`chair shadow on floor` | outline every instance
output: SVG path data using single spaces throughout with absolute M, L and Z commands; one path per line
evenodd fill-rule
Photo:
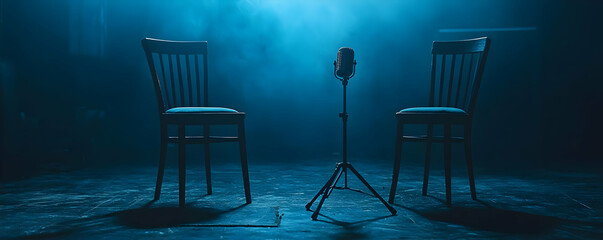
M 378 217 L 352 222 L 350 222 L 340 221 L 328 216 L 321 214 L 318 215 L 325 218 L 329 220 L 326 220 L 318 219 L 315 221 L 327 223 L 339 226 L 346 228 L 355 228 L 371 222 L 391 217 L 395 216 L 394 215 L 390 215 Z
M 555 228 L 564 220 L 555 217 L 528 213 L 518 211 L 502 209 L 493 206 L 479 199 L 475 201 L 484 206 L 465 206 L 453 205 L 449 207 L 425 208 L 417 209 L 397 204 L 393 205 L 410 211 L 431 221 L 435 221 L 458 225 L 480 230 L 512 234 L 537 234 L 544 233 Z M 440 202 L 444 207 L 447 201 L 428 195 L 430 197 Z
M 144 229 L 156 228 L 173 227 L 179 226 L 184 224 L 201 223 L 217 219 L 222 215 L 240 209 L 249 204 L 243 204 L 239 206 L 225 210 L 215 209 L 217 208 L 197 207 L 187 204 L 181 208 L 177 206 L 171 206 L 151 207 L 153 200 L 144 206 L 139 208 L 120 211 L 112 214 L 118 224 L 126 227 Z
M 162 206 L 152 207 L 156 200 L 151 200 L 142 206 L 137 208 L 123 210 L 111 213 L 81 218 L 62 222 L 51 225 L 29 234 L 15 237 L 15 239 L 34 239 L 57 238 L 66 237 L 73 234 L 88 232 L 96 234 L 113 231 L 117 228 L 126 227 L 126 228 L 147 229 L 173 227 L 191 223 L 202 223 L 217 219 L 222 215 L 238 210 L 248 205 L 247 203 L 225 210 L 203 207 L 199 207 L 188 204 L 181 208 L 177 206 Z

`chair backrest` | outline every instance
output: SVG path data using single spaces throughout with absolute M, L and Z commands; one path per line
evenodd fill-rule
M 430 106 L 447 107 L 455 107 L 465 110 L 469 115 L 473 115 L 473 111 L 475 106 L 475 102 L 482 77 L 490 44 L 490 39 L 486 37 L 457 41 L 444 41 L 440 42 L 436 41 L 433 43 L 432 54 L 431 82 L 430 95 Z
M 207 41 L 202 41 L 194 42 L 172 41 L 144 38 L 142 42 L 149 66 L 154 84 L 159 107 L 160 114 L 173 107 L 195 107 L 208 106 L 208 88 L 207 55 Z M 203 87 L 203 93 L 200 91 Z

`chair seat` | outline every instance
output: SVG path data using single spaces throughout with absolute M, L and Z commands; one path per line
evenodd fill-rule
M 396 113 L 397 118 L 402 121 L 406 123 L 441 123 L 462 124 L 469 120 L 469 115 L 463 110 L 458 108 L 448 107 L 414 107 L 404 109 Z
M 176 107 L 168 110 L 161 115 L 162 119 L 168 123 L 177 124 L 179 123 L 184 124 L 237 124 L 244 120 L 245 114 L 244 112 L 239 112 L 233 109 L 220 107 Z
M 233 109 L 220 107 L 175 107 L 177 108 L 172 108 L 166 111 L 166 113 L 219 113 L 230 112 L 234 112 L 236 113 L 237 111 Z

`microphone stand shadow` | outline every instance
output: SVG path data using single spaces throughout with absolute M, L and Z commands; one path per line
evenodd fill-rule
M 346 228 L 354 228 L 362 225 L 363 224 L 373 222 L 394 216 L 394 215 L 383 216 L 352 222 L 340 221 L 326 215 L 322 214 L 317 214 L 327 219 L 329 220 L 327 220 L 317 219 L 316 221 L 327 223 L 339 226 Z

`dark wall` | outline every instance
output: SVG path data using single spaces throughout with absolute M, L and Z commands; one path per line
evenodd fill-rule
M 603 46 L 600 42 L 603 36 L 601 32 L 602 21 L 601 12 L 603 8 L 601 3 L 586 1 L 579 1 L 575 3 L 567 2 L 555 6 L 557 11 L 550 11 L 545 13 L 550 24 L 543 26 L 545 42 L 543 46 L 546 50 L 543 55 L 543 62 L 546 67 L 543 71 L 542 77 L 543 107 L 544 117 L 542 125 L 545 129 L 542 136 L 542 143 L 549 151 L 546 161 L 554 161 L 559 159 L 572 163 L 579 164 L 583 162 L 594 163 L 601 163 L 603 156 L 599 150 L 600 137 L 603 132 L 603 128 L 600 123 L 603 122 L 603 95 L 600 91 L 603 87 L 603 62 L 601 58 L 603 51 Z
M 602 5 L 592 1 L 384 1 L 377 3 L 362 1 L 156 1 L 1 0 L 0 59 L 2 129 L 2 171 L 21 172 L 33 166 L 58 164 L 62 166 L 86 165 L 101 162 L 155 162 L 158 154 L 158 121 L 153 90 L 140 42 L 143 37 L 183 40 L 205 40 L 209 41 L 210 100 L 213 104 L 237 109 L 247 113 L 248 148 L 251 161 L 290 161 L 302 159 L 338 159 L 341 146 L 341 120 L 336 116 L 341 110 L 341 84 L 332 77 L 332 63 L 340 46 L 355 48 L 358 63 L 357 74 L 349 83 L 349 139 L 351 157 L 392 161 L 395 124 L 394 113 L 402 108 L 427 104 L 431 41 L 487 36 L 492 37 L 492 46 L 475 114 L 475 155 L 481 165 L 526 162 L 541 166 L 557 163 L 597 164 L 601 158 L 596 148 L 601 131 L 601 90 L 602 69 L 600 35 Z M 236 146 L 216 146 L 215 157 L 227 159 L 236 158 Z M 419 144 L 406 147 L 408 157 L 420 156 L 425 148 Z M 493 31 L 482 28 L 507 28 L 528 26 L 529 30 Z

